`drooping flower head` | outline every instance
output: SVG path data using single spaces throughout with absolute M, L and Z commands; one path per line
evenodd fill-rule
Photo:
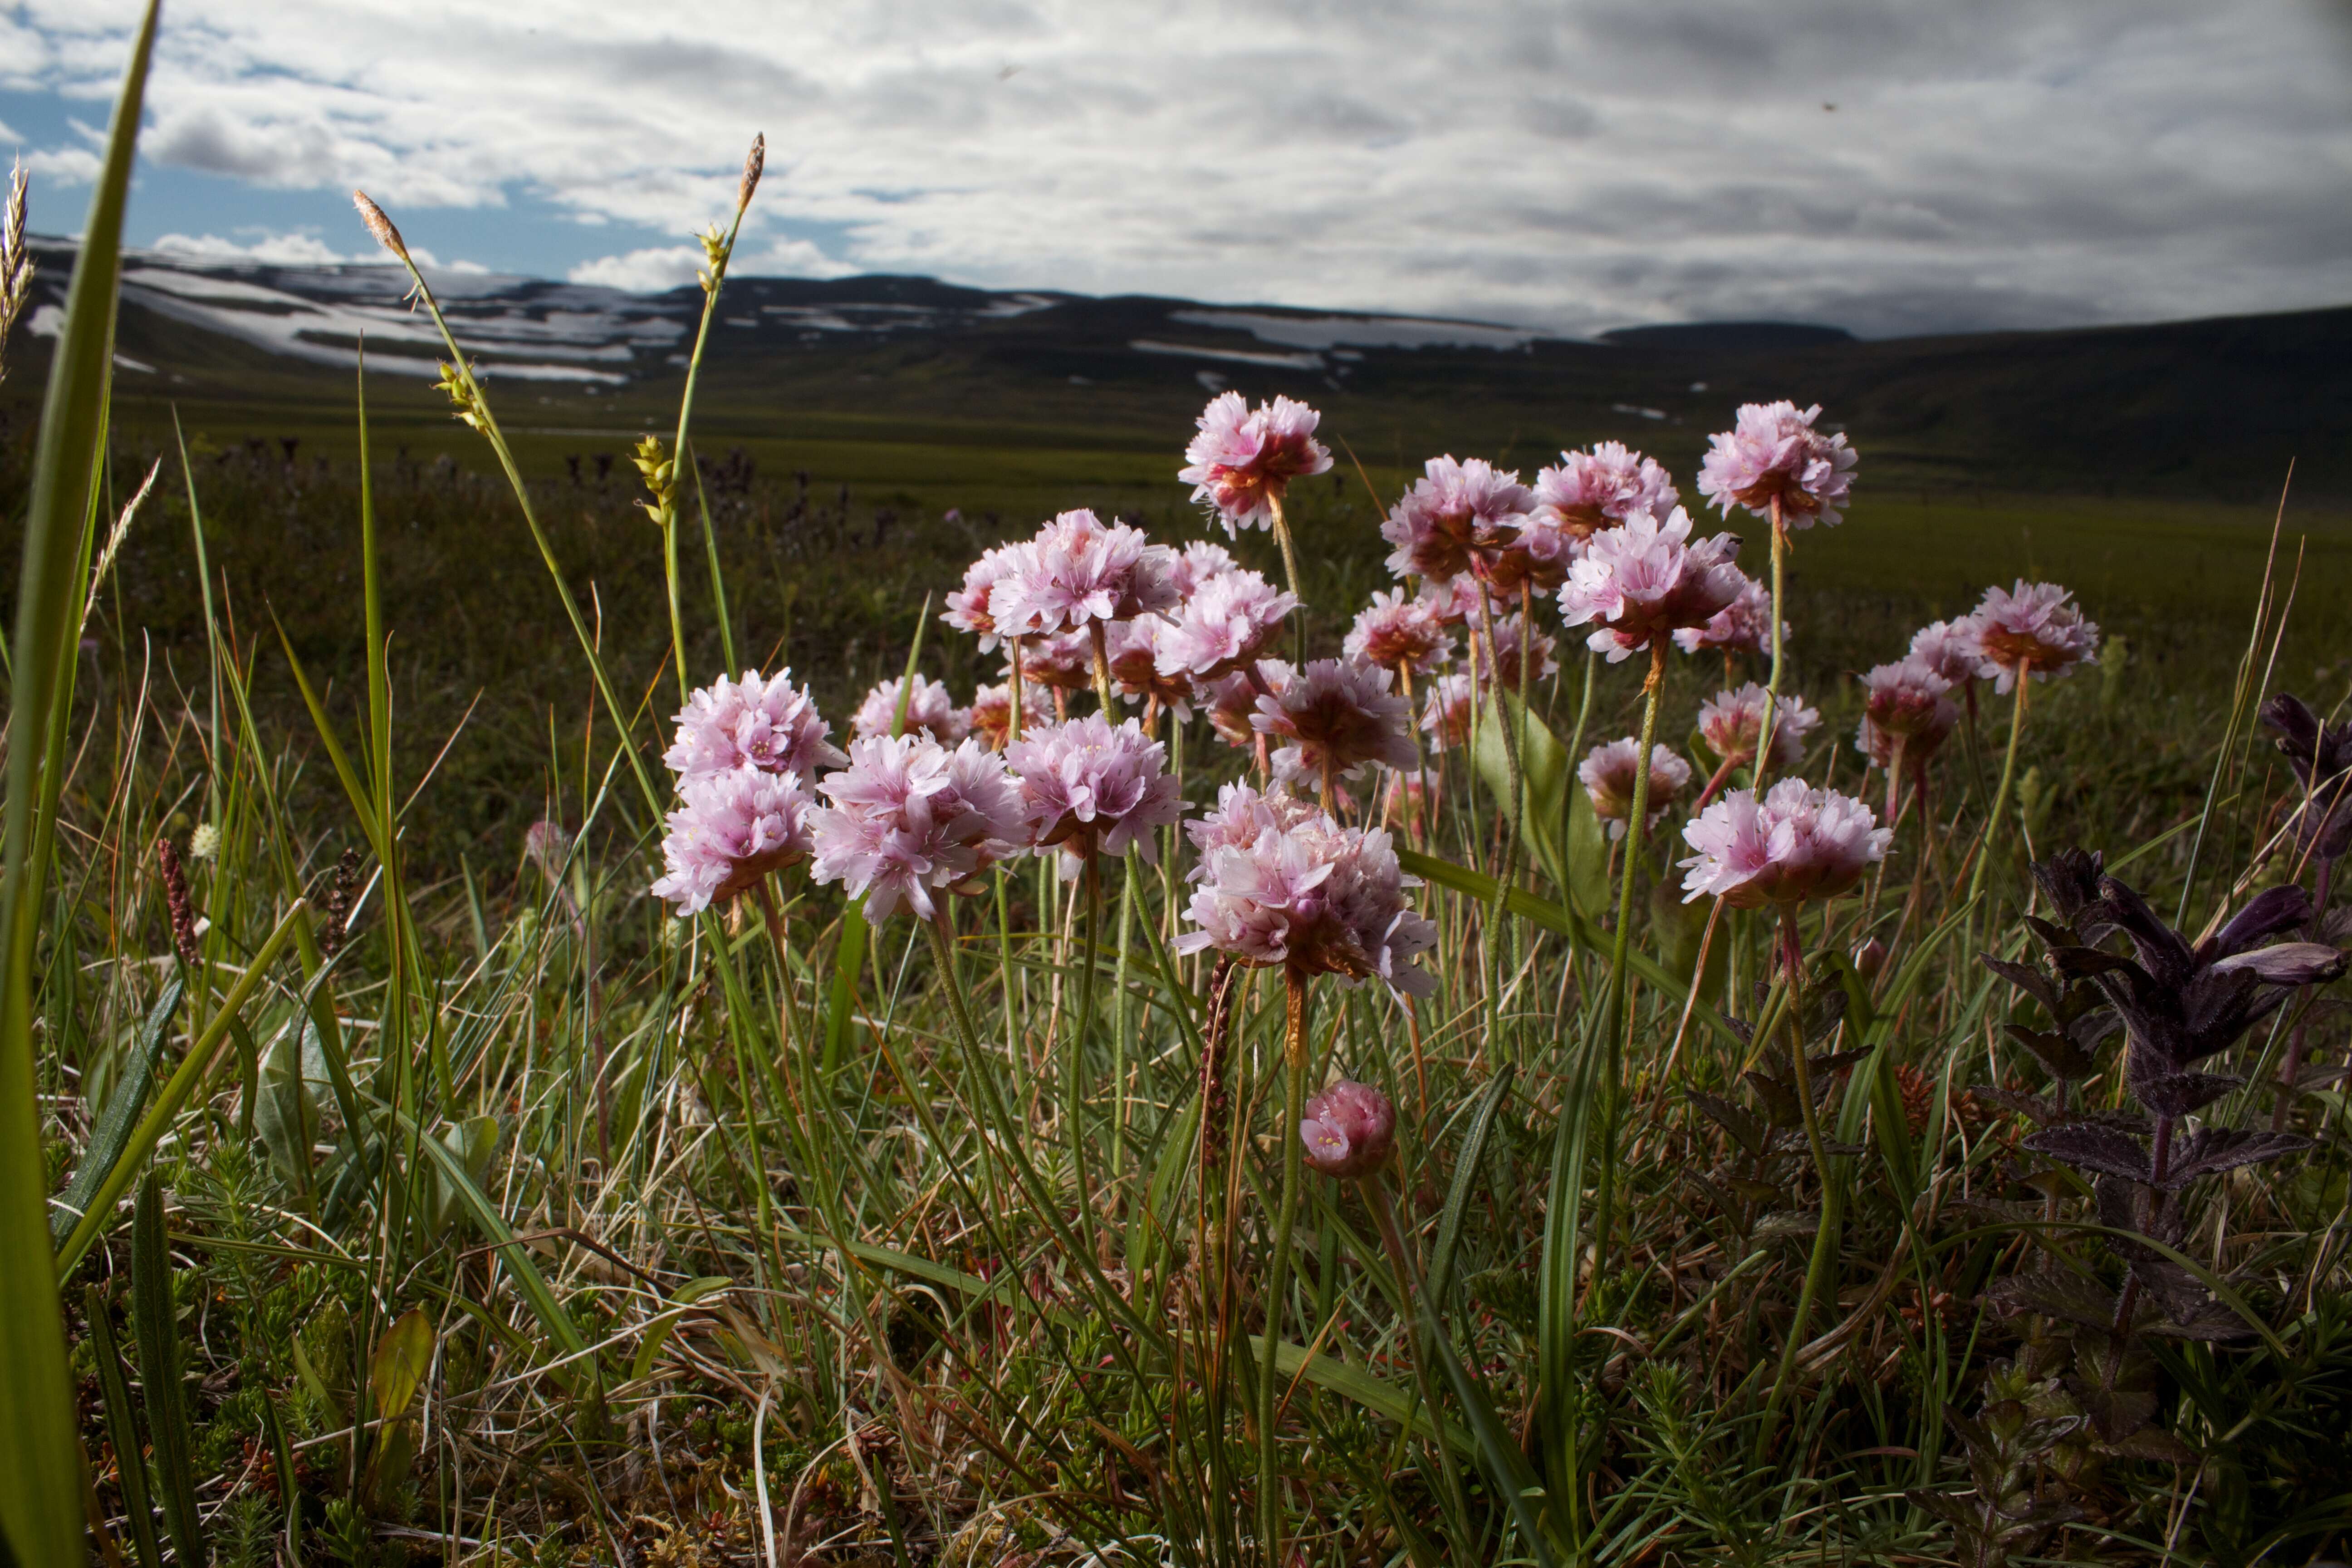
M 1701 627 L 1737 599 L 1748 580 L 1732 563 L 1739 548 L 1739 538 L 1727 532 L 1691 543 L 1691 519 L 1678 507 L 1662 522 L 1653 513 L 1636 512 L 1621 526 L 1591 537 L 1558 595 L 1568 626 L 1596 625 L 1587 645 L 1614 663 L 1683 627 Z
M 912 690 L 909 696 L 905 679 L 897 677 L 877 684 L 863 700 L 852 719 L 853 737 L 858 739 L 890 734 L 898 720 L 902 695 L 907 702 L 902 731 L 907 733 L 921 732 L 945 745 L 953 746 L 971 731 L 971 712 L 956 706 L 948 687 L 918 672 L 912 676 Z
M 2302 791 L 2302 798 L 2292 804 L 2298 851 L 2332 862 L 2352 847 L 2352 725 L 2326 725 L 2301 700 L 2282 693 L 2263 704 L 2260 711 L 2264 723 L 2278 732 L 2273 744 L 2287 760 Z
M 1792 530 L 1839 523 L 1847 502 L 1856 458 L 1843 434 L 1826 435 L 1813 428 L 1821 406 L 1801 410 L 1786 400 L 1766 405 L 1746 404 L 1738 410 L 1734 430 L 1711 436 L 1711 449 L 1702 462 L 1697 489 L 1727 513 L 1735 503 L 1759 516 L 1769 515 L 1774 499 L 1779 500 L 1782 527 Z
M 1390 672 L 1352 659 L 1320 659 L 1258 698 L 1253 727 L 1282 743 L 1271 755 L 1275 775 L 1285 780 L 1316 781 L 1329 777 L 1356 777 L 1371 763 L 1411 767 L 1416 760 L 1409 734 L 1410 709 L 1403 697 L 1392 692 Z
M 814 812 L 813 874 L 819 882 L 840 882 L 852 896 L 864 896 L 866 918 L 878 924 L 904 904 L 926 920 L 936 910 L 932 891 L 966 887 L 989 866 L 1019 854 L 1027 837 L 1028 808 L 1003 760 L 969 738 L 951 752 L 923 734 L 858 740 L 850 747 L 850 767 L 824 779 L 818 787 L 834 804 Z
M 1420 722 L 1433 752 L 1441 752 L 1467 744 L 1474 713 L 1474 688 L 1471 677 L 1465 671 L 1443 675 L 1433 683 L 1424 700 Z
M 793 686 L 789 668 L 767 679 L 747 669 L 739 682 L 722 676 L 710 686 L 694 692 L 675 718 L 675 740 L 663 760 L 683 778 L 742 768 L 808 778 L 818 766 L 842 766 L 847 759 L 826 740 L 831 731 L 805 689 Z
M 1745 577 L 1738 596 L 1703 626 L 1681 627 L 1673 634 L 1676 646 L 1688 654 L 1712 650 L 1765 655 L 1769 652 L 1771 619 L 1770 593 L 1763 583 Z M 1790 631 L 1784 621 L 1782 631 L 1784 642 Z
M 1174 608 L 1180 599 L 1173 584 L 1174 552 L 1150 544 L 1142 531 L 1125 523 L 1104 524 L 1092 510 L 1082 509 L 1059 514 L 1017 553 L 1015 569 L 996 583 L 990 593 L 990 612 L 997 636 L 1030 637 L 1071 630 Z
M 1133 847 L 1148 863 L 1157 856 L 1153 830 L 1177 822 L 1184 810 L 1175 779 L 1164 773 L 1165 751 L 1160 742 L 1147 737 L 1133 718 L 1114 727 L 1097 713 L 1046 727 L 1011 745 L 1005 755 L 1028 809 L 1031 841 L 1038 849 L 1059 847 L 1063 853 L 1061 875 L 1074 879 L 1087 859 L 1097 854 L 1116 858 Z
M 1178 479 L 1196 486 L 1192 500 L 1213 509 L 1233 535 L 1244 527 L 1272 527 L 1273 512 L 1293 479 L 1327 472 L 1333 464 L 1329 451 L 1313 437 L 1320 415 L 1311 406 L 1280 395 L 1253 410 L 1238 392 L 1226 392 L 1213 399 L 1197 420 L 1198 433 L 1186 448 L 1187 466 L 1179 471 Z
M 970 710 L 971 732 L 981 737 L 992 751 L 1002 752 L 1010 738 L 1012 716 L 1012 689 L 1009 681 L 978 689 Z M 1043 721 L 1052 710 L 1047 690 L 1034 682 L 1025 682 L 1023 696 L 1023 727 Z
M 1579 766 L 1578 774 L 1599 818 L 1607 823 L 1611 838 L 1623 838 L 1632 813 L 1639 754 L 1639 741 L 1631 735 L 1595 747 Z M 1663 744 L 1653 747 L 1644 830 L 1654 827 L 1659 819 L 1675 805 L 1690 783 L 1694 773 L 1686 761 Z
M 1153 615 L 1111 625 L 1106 635 L 1106 648 L 1112 683 L 1126 703 L 1154 701 L 1175 713 L 1180 721 L 1189 721 L 1197 686 L 1181 668 L 1165 675 L 1160 672 L 1160 644 L 1175 629 L 1172 624 Z
M 1479 669 L 1481 679 L 1523 693 L 1530 675 L 1538 681 L 1550 678 L 1559 669 L 1554 638 L 1539 630 L 1531 631 L 1524 616 L 1515 614 L 1494 621 L 1491 659 L 1482 659 Z
M 1939 620 L 1916 632 L 1909 646 L 1908 657 L 1934 672 L 1956 689 L 1979 678 L 1981 665 L 1975 618 L 1971 616 L 1951 620 Z
M 1560 530 L 1579 546 L 1595 533 L 1617 527 L 1636 512 L 1664 515 L 1679 503 L 1679 494 L 1668 473 L 1654 460 L 1615 442 L 1600 442 L 1588 450 L 1563 451 L 1559 465 L 1540 469 L 1534 487 L 1538 515 Z
M 1383 1167 L 1393 1152 L 1395 1120 L 1392 1105 L 1379 1090 L 1349 1079 L 1339 1079 L 1306 1103 L 1299 1129 L 1305 1163 L 1320 1173 L 1339 1179 L 1358 1179 Z
M 1180 937 L 1174 946 L 1185 953 L 1214 947 L 1255 966 L 1283 966 L 1301 976 L 1329 973 L 1348 983 L 1377 978 L 1397 992 L 1423 995 L 1433 988 L 1433 979 L 1412 965 L 1413 957 L 1435 945 L 1435 927 L 1409 909 L 1402 890 L 1415 883 L 1402 874 L 1389 833 L 1344 826 L 1318 810 L 1284 828 L 1266 826 L 1246 844 L 1230 842 L 1221 834 L 1206 850 L 1187 917 L 1202 929 Z
M 1241 668 L 1273 642 L 1284 620 L 1298 605 L 1296 595 L 1276 589 L 1258 572 L 1235 568 L 1205 580 L 1183 603 L 1173 623 L 1155 632 L 1157 668 L 1164 675 L 1188 677 L 1196 681 L 1213 679 Z
M 1754 763 L 1769 695 L 1765 687 L 1751 681 L 1734 690 L 1720 691 L 1699 709 L 1698 726 L 1703 741 L 1719 761 L 1739 766 Z M 1794 766 L 1802 757 L 1806 738 L 1822 723 L 1821 712 L 1791 694 L 1779 697 L 1769 767 L 1777 772 Z
M 1439 605 L 1426 594 L 1411 597 L 1401 592 L 1375 591 L 1368 606 L 1358 614 L 1342 647 L 1347 657 L 1395 672 L 1423 673 L 1451 656 L 1454 645 L 1441 616 Z
M 669 813 L 662 848 L 666 871 L 652 886 L 653 894 L 675 904 L 679 916 L 689 916 L 750 889 L 761 877 L 811 853 L 814 802 L 797 775 L 744 768 L 688 775 L 680 784 L 681 806 Z
M 1720 896 L 1733 908 L 1751 909 L 1830 899 L 1854 887 L 1867 866 L 1883 858 L 1893 830 L 1877 826 L 1872 809 L 1857 799 L 1792 778 L 1778 782 L 1760 797 L 1752 790 L 1733 790 L 1684 826 L 1685 839 L 1698 854 L 1684 861 L 1685 902 L 1707 895 Z
M 1489 574 L 1499 556 L 1516 543 L 1535 499 L 1515 472 L 1500 472 L 1482 458 L 1459 461 L 1449 456 L 1428 459 L 1424 476 L 1392 509 L 1382 527 L 1382 535 L 1395 547 L 1387 563 L 1393 574 L 1443 582 L 1466 573 Z
M 2071 601 L 2071 592 L 2053 584 L 2030 584 L 2020 578 L 2012 590 L 1991 587 L 1969 619 L 1979 658 L 1979 675 L 1994 679 L 1996 692 L 2010 692 L 2021 668 L 2036 679 L 2069 675 L 2079 663 L 2095 663 L 2100 632 Z
M 999 644 L 1000 638 L 992 607 L 992 594 L 997 584 L 1023 569 L 1024 544 L 1009 544 L 987 550 L 968 567 L 961 588 L 950 592 L 940 618 L 955 628 L 978 636 L 981 652 L 990 651 Z

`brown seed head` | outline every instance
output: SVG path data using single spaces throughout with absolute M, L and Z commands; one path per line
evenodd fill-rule
M 405 263 L 411 259 L 400 233 L 381 207 L 362 192 L 354 189 L 352 194 L 354 205 L 364 225 L 374 238 L 385 248 Z
M 746 158 L 739 185 L 738 211 L 739 215 L 748 207 L 763 172 L 764 161 L 764 134 L 756 134 Z

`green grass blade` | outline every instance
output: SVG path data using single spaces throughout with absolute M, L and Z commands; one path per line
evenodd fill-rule
M 1441 1219 L 1430 1276 L 1429 1311 L 1442 1314 L 1449 1296 L 1463 1215 L 1475 1189 L 1484 1161 L 1486 1146 L 1498 1111 L 1507 1097 L 1515 1072 L 1515 1065 L 1507 1062 L 1497 1072 L 1480 1100 L 1456 1161 L 1448 1196 Z
M 194 1441 L 182 1388 L 177 1317 L 173 1289 L 171 1258 L 164 1234 L 161 1179 L 152 1171 L 142 1184 L 135 1206 L 131 1251 L 133 1326 L 139 1351 L 142 1398 L 164 1520 L 179 1563 L 199 1565 L 205 1562 L 193 1474 Z
M 47 792 L 40 773 L 58 693 L 64 685 L 62 626 L 79 605 L 70 593 L 88 507 L 110 366 L 122 225 L 157 15 L 152 0 L 133 42 L 56 342 L 38 432 L 26 514 L 12 661 L 11 726 L 0 886 L 0 1534 L 20 1560 L 42 1564 L 79 1562 L 83 1551 L 82 1468 L 46 1208 L 48 1183 L 42 1146 L 32 1016 L 35 944 L 45 900 L 47 868 L 36 848 L 47 835 L 37 806 Z
M 184 981 L 175 977 L 146 1017 L 133 1051 L 131 1069 L 115 1089 L 92 1132 L 88 1147 L 68 1186 L 51 1211 L 52 1246 L 60 1247 L 89 1209 L 89 1201 L 123 1156 L 150 1089 L 184 991 Z
M 141 1568 L 161 1568 L 161 1552 L 148 1487 L 144 1447 L 137 1424 L 107 1299 L 94 1287 L 85 1287 L 84 1300 L 108 1437 L 118 1460 L 119 1483 L 133 1549 Z

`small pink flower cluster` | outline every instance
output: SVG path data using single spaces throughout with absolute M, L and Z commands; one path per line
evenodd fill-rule
M 1733 431 L 1711 436 L 1711 449 L 1702 462 L 1697 489 L 1727 514 L 1735 503 L 1759 516 L 1769 515 L 1777 500 L 1782 528 L 1792 530 L 1839 523 L 1848 499 L 1856 458 L 1843 434 L 1824 435 L 1814 428 L 1821 406 L 1801 410 L 1786 400 L 1767 405 L 1748 404 L 1738 408 Z
M 1252 724 L 1256 731 L 1284 742 L 1272 754 L 1273 772 L 1279 780 L 1313 783 L 1339 777 L 1356 778 L 1372 763 L 1409 768 L 1417 762 L 1409 735 L 1410 708 L 1404 698 L 1391 691 L 1392 678 L 1388 670 L 1352 659 L 1323 659 L 1311 662 L 1301 675 L 1282 667 L 1283 678 L 1257 699 Z M 1274 669 L 1274 661 L 1265 661 L 1263 669 Z
M 1892 837 L 1892 828 L 1879 827 L 1870 807 L 1854 798 L 1790 778 L 1776 783 L 1760 797 L 1751 790 L 1734 790 L 1684 826 L 1684 838 L 1697 854 L 1684 861 L 1685 901 L 1712 894 L 1734 908 L 1751 909 L 1830 899 L 1854 887 L 1866 867 L 1883 858 Z
M 1563 617 L 1568 626 L 1597 625 L 1587 645 L 1616 663 L 1681 628 L 1702 627 L 1738 599 L 1748 581 L 1731 563 L 1740 545 L 1738 536 L 1724 532 L 1693 544 L 1690 516 L 1677 506 L 1663 522 L 1650 512 L 1635 513 L 1622 525 L 1591 537 L 1558 595 Z
M 1764 686 L 1751 681 L 1734 690 L 1723 690 L 1700 707 L 1697 724 L 1702 739 L 1719 762 L 1737 766 L 1754 763 L 1769 695 Z M 1777 700 L 1770 755 L 1767 760 L 1768 769 L 1780 772 L 1794 766 L 1802 757 L 1806 738 L 1822 723 L 1820 712 L 1793 695 L 1782 695 Z
M 1081 509 L 1058 514 L 1028 543 L 1015 547 L 1015 566 L 988 587 L 987 617 L 996 635 L 1025 637 L 1070 631 L 1174 608 L 1180 599 L 1174 583 L 1176 554 L 1165 547 L 1150 545 L 1142 531 L 1125 523 L 1104 524 L 1092 510 Z
M 1619 527 L 1635 514 L 1661 515 L 1671 511 L 1679 502 L 1679 492 L 1664 468 L 1655 461 L 1616 442 L 1601 442 L 1587 451 L 1563 451 L 1560 465 L 1541 469 L 1534 488 L 1537 514 L 1580 544 L 1600 532 Z
M 1623 838 L 1631 818 L 1640 749 L 1637 738 L 1629 736 L 1597 746 L 1578 767 L 1578 775 L 1599 818 L 1607 823 L 1611 838 Z M 1688 786 L 1694 773 L 1687 761 L 1663 744 L 1653 746 L 1644 831 L 1652 829 Z
M 1044 728 L 1012 744 L 1005 754 L 1027 809 L 1029 842 L 1038 848 L 1062 849 L 1061 877 L 1072 880 L 1094 855 L 1119 858 L 1132 846 L 1147 863 L 1156 858 L 1155 829 L 1175 824 L 1184 809 L 1175 779 L 1164 773 L 1165 750 L 1160 742 L 1147 738 L 1133 718 L 1115 726 L 1096 714 Z
M 1019 854 L 1027 841 L 1030 812 L 1003 760 L 969 737 L 951 751 L 926 735 L 866 738 L 852 742 L 848 769 L 827 776 L 817 787 L 833 804 L 814 812 L 813 874 L 819 882 L 840 882 L 850 895 L 864 898 L 866 918 L 877 924 L 905 905 L 921 919 L 935 915 L 934 890 L 968 889 L 987 867 Z
M 1217 948 L 1255 966 L 1282 966 L 1300 976 L 1332 973 L 1349 984 L 1376 978 L 1402 994 L 1428 994 L 1435 982 L 1412 961 L 1436 943 L 1435 927 L 1409 909 L 1403 889 L 1418 883 L 1402 875 L 1389 833 L 1342 826 L 1332 817 L 1287 799 L 1236 787 L 1224 792 L 1217 812 L 1189 828 L 1201 854 L 1187 916 L 1202 929 L 1176 940 L 1179 952 Z
M 1948 695 L 1952 684 L 1924 659 L 1915 656 L 1873 668 L 1863 679 L 1865 686 L 1865 711 L 1855 734 L 1855 747 L 1877 767 L 1891 768 L 1898 742 L 1907 761 L 1916 768 L 1938 748 L 1958 723 L 1959 710 Z
M 2008 693 L 2021 672 L 2039 679 L 2069 675 L 2079 663 L 2095 663 L 2100 631 L 2072 602 L 2072 593 L 2055 584 L 2029 583 L 2020 578 L 2013 589 L 1990 588 L 1969 621 L 1974 648 L 1979 657 L 1978 676 L 1994 679 L 1997 692 Z
M 1387 563 L 1393 574 L 1443 583 L 1467 574 L 1490 574 L 1502 556 L 1517 543 L 1536 500 L 1515 472 L 1501 472 L 1483 459 L 1457 460 L 1449 456 L 1428 459 L 1423 479 L 1391 509 L 1381 533 L 1395 547 Z
M 1410 597 L 1402 592 L 1374 591 L 1370 605 L 1358 615 L 1342 646 L 1347 657 L 1395 672 L 1425 672 L 1452 656 L 1455 642 L 1447 630 L 1444 611 L 1451 607 L 1424 594 Z
M 919 732 L 944 744 L 954 745 L 972 731 L 971 712 L 957 707 L 947 687 L 919 673 L 913 674 L 911 696 L 906 679 L 894 678 L 875 686 L 851 718 L 854 740 L 889 735 L 898 722 L 902 695 L 906 701 L 903 731 L 909 734 Z
M 1299 1129 L 1305 1163 L 1320 1173 L 1339 1179 L 1360 1179 L 1383 1167 L 1393 1152 L 1395 1117 L 1392 1104 L 1379 1090 L 1352 1080 L 1339 1079 L 1306 1103 Z
M 846 761 L 828 741 L 829 729 L 804 689 L 793 687 L 787 669 L 770 679 L 747 670 L 739 681 L 725 677 L 692 694 L 677 715 L 675 739 L 663 760 L 679 776 L 680 806 L 668 814 L 662 848 L 666 873 L 652 885 L 653 894 L 675 904 L 684 917 L 749 890 L 765 875 L 807 855 L 812 847 L 810 820 L 814 806 L 805 785 L 817 766 Z
M 1196 486 L 1192 500 L 1209 507 L 1233 535 L 1244 527 L 1268 527 L 1291 479 L 1327 472 L 1333 464 L 1329 451 L 1313 437 L 1320 415 L 1310 406 L 1281 395 L 1252 411 L 1239 393 L 1227 392 L 1213 399 L 1197 421 L 1198 433 L 1186 449 L 1187 466 L 1179 471 L 1178 479 Z
M 1002 752 L 1011 738 L 1012 712 L 1012 688 L 1009 681 L 978 689 L 969 710 L 971 732 L 982 738 L 992 751 Z M 1052 710 L 1047 689 L 1033 681 L 1024 681 L 1022 696 L 1024 727 L 1042 721 Z
M 1675 645 L 1686 653 L 1696 654 L 1705 651 L 1739 652 L 1760 656 L 1769 653 L 1771 632 L 1771 600 L 1769 589 L 1759 581 L 1745 578 L 1737 598 L 1701 626 L 1677 628 L 1673 635 Z M 1783 640 L 1790 633 L 1783 622 Z

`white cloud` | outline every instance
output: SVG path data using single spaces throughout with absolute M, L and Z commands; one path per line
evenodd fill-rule
M 338 252 L 313 235 L 304 233 L 269 234 L 245 244 L 209 234 L 197 237 L 173 232 L 158 237 L 151 248 L 174 258 L 199 263 L 259 262 L 274 265 L 324 265 L 355 261 L 375 261 L 378 257 L 348 255 Z
M 35 175 L 55 184 L 86 184 L 94 181 L 103 164 L 100 156 L 83 148 L 37 149 L 24 156 L 24 165 Z
M 698 245 L 643 248 L 619 255 L 610 255 L 572 266 L 566 274 L 571 282 L 614 288 L 634 292 L 657 292 L 695 281 L 705 253 Z
M 1797 314 L 1880 331 L 2137 318 L 2336 302 L 2352 239 L 2347 33 L 2322 0 L 2082 0 L 2063 8 L 2014 0 L 1889 7 L 1880 0 L 1782 0 L 1769 8 L 1672 0 L 1303 0 L 1279 10 L 1235 0 L 722 0 L 671 8 L 606 0 L 174 1 L 152 87 L 152 160 L 286 189 L 369 188 L 416 239 L 467 246 L 525 195 L 579 218 L 686 235 L 730 211 L 740 147 L 764 129 L 772 156 L 739 265 L 779 271 L 926 270 L 967 282 L 1465 315 L 1581 330 L 1650 319 Z M 0 26 L 0 75 L 104 101 L 135 9 L 132 0 L 24 0 Z M 573 275 L 654 289 L 691 279 L 693 247 L 669 244 L 582 261 Z

